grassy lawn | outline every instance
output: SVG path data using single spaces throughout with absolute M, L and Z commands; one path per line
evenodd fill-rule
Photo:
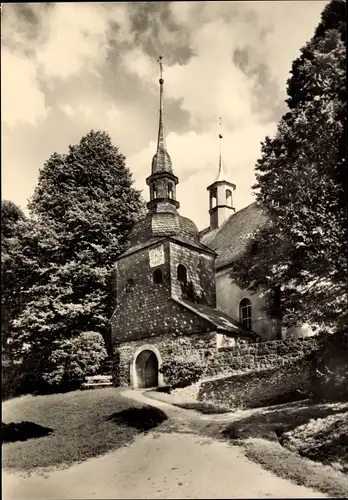
M 122 397 L 118 388 L 106 388 L 43 396 L 35 396 L 27 395 L 4 402 L 2 409 L 2 420 L 5 424 L 26 422 L 13 431 L 12 427 L 6 426 L 6 430 L 3 429 L 3 468 L 27 471 L 42 467 L 67 466 L 111 451 L 130 443 L 140 433 L 157 426 L 167 418 L 162 411 L 152 407 L 142 405 Z M 23 441 L 23 435 L 27 432 L 28 439 Z M 32 435 L 41 435 L 42 437 L 30 438 Z

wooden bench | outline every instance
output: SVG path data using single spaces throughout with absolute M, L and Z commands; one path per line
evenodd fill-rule
M 113 385 L 112 380 L 112 376 L 105 375 L 103 376 L 90 376 L 86 377 L 86 381 L 82 384 L 82 388 L 85 389 L 89 389 L 105 387 L 109 387 Z

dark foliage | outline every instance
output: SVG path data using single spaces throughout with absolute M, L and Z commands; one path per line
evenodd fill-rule
M 4 200 L 1 204 L 1 324 L 2 358 L 8 360 L 12 360 L 15 355 L 11 343 L 14 322 L 23 309 L 26 298 L 25 291 L 28 286 L 29 282 L 34 270 L 31 262 L 26 261 L 25 256 L 25 235 L 27 223 L 26 217 L 20 208 L 10 201 Z
M 287 89 L 289 110 L 280 121 L 274 138 L 267 137 L 262 145 L 262 154 L 256 165 L 256 198 L 269 216 L 270 224 L 255 234 L 244 257 L 233 264 L 231 277 L 241 288 L 265 292 L 267 313 L 276 318 L 281 318 L 284 327 L 309 323 L 316 329 L 336 329 L 347 322 L 347 232 L 347 203 L 346 142 L 347 131 L 346 110 L 346 91 L 345 0 L 332 0 L 325 8 L 319 25 L 313 37 L 301 50 L 301 56 L 294 61 Z
M 108 350 L 109 360 L 112 356 L 111 334 L 109 322 L 115 303 L 112 279 L 112 271 L 116 258 L 128 247 L 128 238 L 134 222 L 143 213 L 144 205 L 140 192 L 133 187 L 133 180 L 124 158 L 106 132 L 90 131 L 78 144 L 70 146 L 67 154 L 53 154 L 40 171 L 39 180 L 29 207 L 32 219 L 32 226 L 25 245 L 34 262 L 32 278 L 26 290 L 26 303 L 18 317 L 11 339 L 28 377 L 27 385 L 43 387 L 47 384 L 57 387 L 75 387 L 87 375 L 96 373 L 100 365 L 103 372 L 110 370 L 102 351 Z M 100 342 L 96 335 L 103 336 Z
M 346 330 L 326 335 L 323 339 L 318 350 L 313 352 L 310 356 L 313 368 L 312 377 L 312 389 L 315 400 L 324 401 L 348 400 L 348 334 Z
M 251 437 L 267 439 L 273 441 L 280 441 L 282 444 L 282 435 L 287 432 L 307 423 L 312 419 L 324 418 L 330 415 L 333 415 L 342 411 L 341 409 L 335 409 L 315 406 L 311 401 L 296 402 L 277 406 L 278 407 L 264 408 L 262 412 L 258 412 L 232 423 L 227 425 L 223 430 L 223 435 L 233 440 L 247 439 Z
M 193 362 L 187 361 L 174 360 L 172 361 L 164 362 L 161 367 L 160 370 L 163 375 L 167 385 L 173 388 L 183 388 L 197 382 L 200 378 L 203 372 L 203 367 Z
M 204 294 L 204 292 L 198 293 L 192 281 L 186 281 L 181 283 L 182 295 L 183 298 L 191 302 L 199 304 L 207 304 L 207 300 Z

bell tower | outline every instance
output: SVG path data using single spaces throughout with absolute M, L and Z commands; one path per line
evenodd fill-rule
M 210 230 L 217 229 L 224 222 L 235 212 L 235 208 L 233 206 L 233 199 L 232 192 L 236 189 L 236 185 L 227 181 L 226 178 L 226 174 L 224 170 L 222 158 L 222 149 L 221 144 L 223 136 L 221 132 L 221 118 L 219 118 L 219 168 L 217 177 L 213 184 L 208 186 L 210 207 L 209 211 L 210 217 Z
M 159 124 L 157 146 L 157 150 L 152 161 L 151 175 L 145 180 L 150 189 L 150 201 L 146 204 L 151 213 L 159 213 L 164 212 L 171 213 L 175 213 L 179 207 L 179 204 L 176 200 L 176 186 L 178 183 L 178 179 L 173 173 L 171 159 L 166 149 L 164 123 L 163 88 L 164 81 L 163 75 L 162 55 L 158 60 L 160 72 L 159 85 L 160 83 L 160 97 Z

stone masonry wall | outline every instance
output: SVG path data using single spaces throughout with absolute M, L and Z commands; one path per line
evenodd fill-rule
M 273 368 L 290 364 L 310 353 L 317 348 L 318 344 L 317 337 L 306 337 L 302 339 L 292 339 L 246 344 L 238 344 L 233 347 L 220 348 L 210 359 L 204 374 L 205 378 L 236 372 L 241 372 L 256 371 Z
M 179 360 L 185 360 L 200 363 L 209 357 L 216 348 L 216 337 L 214 332 L 202 334 L 194 334 L 187 336 L 175 333 L 165 334 L 159 335 L 154 337 L 141 340 L 136 340 L 121 344 L 118 349 L 120 359 L 119 370 L 119 381 L 121 385 L 130 385 L 130 370 L 134 357 L 135 351 L 142 346 L 149 345 L 156 347 L 159 351 L 163 362 Z
M 209 360 L 197 393 L 198 400 L 204 401 L 233 408 L 240 407 L 251 407 L 264 406 L 273 402 L 278 398 L 283 398 L 299 391 L 309 394 L 311 387 L 311 363 L 306 359 L 307 355 L 319 347 L 318 337 L 308 337 L 301 339 L 293 339 L 237 345 L 232 348 L 219 348 Z
M 308 393 L 310 392 L 311 366 L 307 360 L 302 360 L 288 365 L 265 370 L 238 375 L 202 382 L 199 388 L 198 396 L 198 400 L 207 402 L 231 408 L 254 407 L 259 407 L 266 406 L 273 403 L 278 398 L 282 398 L 297 391 Z
M 199 249 L 192 249 L 170 241 L 170 262 L 171 284 L 171 290 L 173 297 L 182 298 L 181 282 L 177 280 L 177 267 L 180 263 L 185 266 L 187 270 L 187 280 L 192 282 L 195 290 L 200 296 L 203 292 L 207 305 L 214 308 L 216 307 L 216 303 L 215 270 L 215 259 L 213 255 L 200 253 Z
M 171 299 L 171 283 L 176 277 L 171 276 L 171 270 L 169 266 L 169 242 L 164 242 L 164 263 L 160 267 L 163 273 L 163 284 L 154 284 L 152 278 L 154 268 L 150 268 L 148 248 L 142 249 L 119 260 L 117 264 L 117 307 L 111 320 L 113 344 L 117 346 L 120 342 L 139 339 L 174 332 L 183 332 L 187 334 L 206 332 L 212 330 L 212 326 L 203 319 L 178 304 Z M 134 279 L 134 285 L 130 291 L 126 292 L 126 283 L 129 278 Z

